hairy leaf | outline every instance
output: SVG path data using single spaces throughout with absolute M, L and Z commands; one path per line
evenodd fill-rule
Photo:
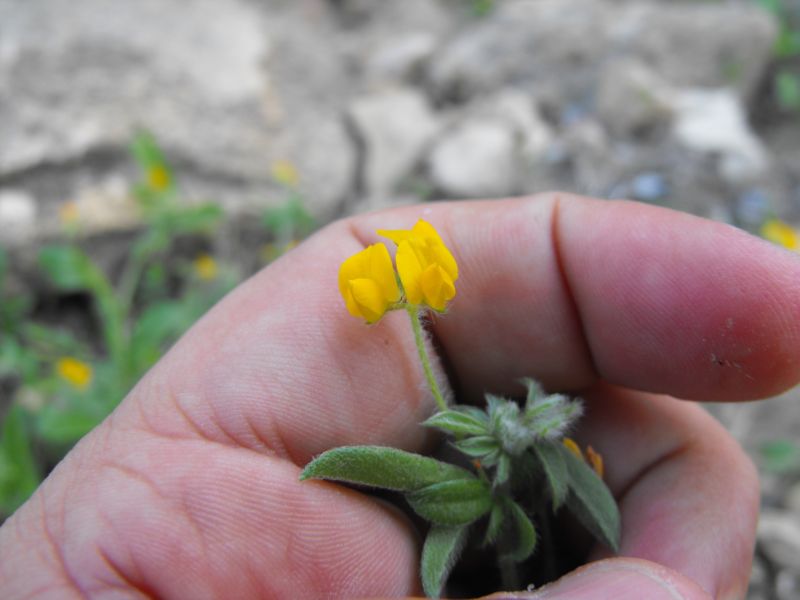
M 515 545 L 507 557 L 516 562 L 520 562 L 528 558 L 533 552 L 536 546 L 537 540 L 536 530 L 530 519 L 521 507 L 515 501 L 508 501 L 508 511 L 514 524 L 515 541 Z
M 565 447 L 557 446 L 567 466 L 570 492 L 566 499 L 566 504 L 569 509 L 590 533 L 615 551 L 619 550 L 620 532 L 621 527 L 619 511 L 616 502 L 606 485 L 591 468 Z
M 447 410 L 435 414 L 421 424 L 425 426 L 433 427 L 459 435 L 476 435 L 481 436 L 487 434 L 487 423 L 486 419 L 481 420 L 474 415 L 454 410 Z
M 491 492 L 487 483 L 476 478 L 447 481 L 431 485 L 406 495 L 407 500 L 413 509 L 422 517 L 434 523 L 441 525 L 464 525 L 474 522 L 492 509 L 492 499 Z
M 484 456 L 498 449 L 497 441 L 492 437 L 483 435 L 483 436 L 470 437 L 463 440 L 458 441 L 453 444 L 458 450 L 469 456 L 479 458 Z
M 484 545 L 490 545 L 495 542 L 503 526 L 505 519 L 505 509 L 503 504 L 499 502 L 495 502 L 491 510 L 484 538 Z
M 569 475 L 567 471 L 567 465 L 559 448 L 560 442 L 555 443 L 539 443 L 533 445 L 533 452 L 542 468 L 548 483 L 550 489 L 554 510 L 556 510 L 562 505 L 566 498 L 569 488 Z
M 313 478 L 339 481 L 407 492 L 419 490 L 436 483 L 460 479 L 475 480 L 475 476 L 465 469 L 424 456 L 388 447 L 376 446 L 346 446 L 330 450 L 322 454 L 309 463 L 301 474 L 300 479 L 304 480 Z
M 494 479 L 494 486 L 502 486 L 509 478 L 511 473 L 511 457 L 505 453 L 500 453 L 499 458 L 497 463 L 497 467 Z
M 450 572 L 460 556 L 466 542 L 468 527 L 464 526 L 451 527 L 434 525 L 429 531 L 425 541 L 422 553 L 420 569 L 424 592 L 429 598 L 439 598 Z

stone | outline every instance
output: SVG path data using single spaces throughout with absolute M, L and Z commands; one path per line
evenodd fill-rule
M 436 38 L 432 33 L 424 31 L 416 31 L 384 41 L 367 59 L 365 67 L 366 75 L 368 79 L 379 82 L 409 82 L 419 77 L 433 53 L 437 44 Z
M 25 191 L 13 189 L 0 190 L 0 246 L 24 240 L 32 231 L 36 223 L 37 213 L 37 207 L 35 199 Z
M 789 512 L 772 509 L 763 509 L 759 519 L 757 534 L 758 539 L 767 557 L 780 567 L 800 574 L 800 515 Z
M 378 196 L 389 195 L 412 170 L 420 160 L 426 147 L 438 131 L 438 122 L 426 99 L 418 91 L 408 88 L 387 90 L 362 97 L 351 103 L 348 113 L 353 129 L 363 148 L 362 185 L 367 194 Z
M 756 89 L 771 58 L 777 31 L 775 22 L 766 12 L 753 3 L 698 3 L 632 2 L 614 11 L 614 17 L 606 24 L 609 43 L 606 52 L 635 56 L 646 64 L 665 81 L 680 87 L 732 87 L 740 97 L 749 98 Z
M 675 104 L 675 116 L 672 128 L 673 135 L 687 149 L 703 154 L 719 154 L 719 174 L 726 180 L 735 184 L 743 184 L 755 180 L 764 175 L 769 165 L 767 153 L 762 143 L 749 126 L 741 101 L 729 89 L 688 89 L 677 92 Z
M 601 120 L 613 135 L 620 137 L 633 137 L 648 133 L 668 125 L 673 112 L 673 89 L 651 69 L 638 60 L 622 59 L 613 61 L 605 67 L 601 76 L 597 96 L 597 110 Z
M 431 179 L 436 187 L 444 194 L 451 197 L 496 197 L 508 195 L 515 191 L 516 148 L 513 132 L 506 124 L 496 120 L 478 119 L 461 124 L 440 139 L 430 154 L 428 162 Z
M 538 161 L 548 150 L 554 139 L 554 133 L 542 115 L 534 98 L 527 94 L 513 88 L 507 88 L 480 100 L 475 107 L 468 107 L 467 111 L 474 115 L 504 122 L 512 131 L 519 142 L 519 151 L 523 159 L 530 163 Z

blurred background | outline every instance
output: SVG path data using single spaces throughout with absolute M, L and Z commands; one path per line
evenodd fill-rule
M 499 197 L 554 189 L 661 205 L 730 223 L 797 252 L 800 217 L 800 0 L 405 0 L 401 2 L 347 0 L 0 0 L 0 519 L 14 511 L 76 440 L 104 418 L 145 370 L 200 315 L 235 284 L 289 249 L 314 229 L 340 216 L 387 206 L 448 198 Z M 772 402 L 708 407 L 750 451 L 762 474 L 763 508 L 750 598 L 800 598 L 800 395 L 795 389 Z

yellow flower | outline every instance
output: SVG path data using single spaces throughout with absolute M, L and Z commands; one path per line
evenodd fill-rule
M 446 305 L 455 295 L 455 282 L 458 277 L 458 267 L 454 258 L 434 228 L 422 219 L 410 230 L 379 230 L 378 234 L 390 239 L 398 245 L 396 260 L 398 271 L 408 302 L 415 305 L 424 304 L 437 311 L 443 311 Z
M 170 174 L 164 166 L 160 165 L 156 165 L 149 168 L 147 172 L 147 182 L 151 188 L 157 191 L 165 191 L 170 185 Z
M 63 225 L 68 226 L 68 227 L 76 224 L 80 216 L 80 212 L 76 201 L 71 200 L 63 203 L 59 209 L 59 217 Z
M 399 300 L 400 294 L 390 255 L 385 245 L 378 243 L 370 246 L 347 259 L 341 266 L 339 272 L 339 288 L 350 314 L 356 317 L 363 318 L 369 323 L 373 323 L 380 319 L 390 306 Z
M 56 364 L 56 371 L 59 376 L 73 387 L 80 390 L 86 389 L 92 380 L 93 373 L 90 365 L 72 357 L 61 357 Z
M 290 188 L 295 188 L 299 183 L 299 175 L 295 165 L 291 162 L 285 159 L 274 162 L 271 167 L 271 172 L 273 179 L 283 186 Z
M 779 219 L 771 218 L 764 223 L 761 228 L 761 234 L 764 238 L 785 248 L 791 250 L 796 251 L 800 250 L 800 241 L 797 231 L 789 225 Z
M 196 274 L 200 279 L 208 281 L 216 278 L 218 271 L 218 267 L 217 263 L 213 257 L 207 254 L 204 254 L 197 257 L 193 262 L 193 267 Z

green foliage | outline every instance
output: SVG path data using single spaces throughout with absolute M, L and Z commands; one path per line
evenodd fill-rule
M 793 440 L 780 439 L 768 442 L 764 444 L 759 448 L 760 460 L 760 464 L 768 471 L 776 473 L 784 473 L 797 470 L 800 465 L 800 448 Z
M 10 514 L 31 495 L 40 482 L 40 473 L 33 455 L 31 438 L 25 412 L 19 405 L 13 405 L 5 416 L 0 433 L 0 512 Z
M 533 380 L 523 380 L 528 390 L 524 408 L 510 400 L 487 394 L 487 410 L 463 406 L 453 406 L 434 415 L 422 423 L 456 437 L 450 444 L 473 460 L 474 474 L 460 467 L 430 458 L 386 447 L 354 446 L 331 449 L 313 460 L 303 471 L 301 479 L 318 478 L 401 491 L 413 510 L 432 525 L 424 546 L 421 562 L 421 577 L 426 594 L 434 598 L 440 594 L 452 567 L 465 544 L 468 528 L 486 517 L 483 545 L 497 547 L 498 562 L 506 585 L 517 585 L 516 566 L 532 556 L 540 540 L 533 520 L 547 518 L 548 506 L 554 512 L 564 506 L 601 542 L 617 551 L 620 537 L 620 515 L 613 496 L 596 472 L 564 446 L 562 436 L 581 413 L 581 403 L 559 394 L 548 394 Z
M 779 106 L 786 111 L 800 111 L 800 76 L 786 70 L 781 70 L 776 74 L 774 83 L 776 96 Z
M 800 57 L 800 6 L 787 0 L 755 0 L 761 7 L 775 17 L 778 25 L 778 33 L 773 50 L 773 55 L 777 62 L 779 67 L 776 72 L 772 83 L 775 96 L 778 105 L 782 110 L 795 113 L 800 111 L 800 72 L 791 69 L 789 65 L 794 64 L 795 69 L 800 66 L 796 63 Z
M 196 265 L 175 258 L 174 248 L 186 235 L 195 240 L 214 234 L 224 214 L 220 206 L 214 203 L 188 204 L 181 198 L 174 171 L 152 134 L 141 131 L 133 139 L 129 149 L 141 175 L 133 190 L 143 218 L 143 226 L 120 269 L 110 278 L 79 245 L 80 223 L 70 223 L 65 236 L 68 242 L 43 247 L 37 259 L 42 272 L 56 291 L 88 295 L 94 321 L 103 338 L 98 343 L 75 336 L 67 330 L 32 320 L 32 300 L 23 294 L 9 292 L 5 285 L 10 263 L 6 252 L 0 247 L 0 377 L 10 379 L 17 401 L 2 423 L 4 437 L 0 438 L 0 518 L 12 510 L 30 494 L 50 464 L 37 464 L 29 448 L 41 448 L 47 459 L 57 459 L 112 411 L 132 386 L 160 357 L 166 349 L 198 318 L 235 285 L 240 276 L 217 269 L 215 260 L 205 276 Z M 312 223 L 296 194 L 290 206 L 271 217 L 269 235 L 275 235 L 275 228 L 291 233 L 293 239 L 310 231 Z M 68 375 L 58 369 L 66 357 L 79 365 L 83 373 Z
M 545 476 L 550 493 L 552 503 L 554 510 L 560 508 L 567 496 L 569 489 L 569 474 L 567 468 L 567 464 L 560 446 L 552 443 L 535 445 L 532 450 Z
M 417 491 L 437 483 L 453 480 L 475 479 L 473 475 L 465 469 L 427 457 L 389 447 L 373 446 L 351 446 L 336 448 L 325 452 L 307 465 L 300 476 L 300 480 L 313 479 L 325 479 L 365 485 L 406 492 Z
M 433 525 L 426 536 L 421 559 L 421 576 L 424 592 L 429 598 L 438 598 L 451 570 L 457 561 L 466 543 L 468 530 L 468 526 L 449 526 Z
M 607 487 L 593 470 L 564 446 L 559 449 L 566 463 L 569 476 L 569 493 L 566 499 L 566 504 L 570 511 L 593 536 L 615 551 L 619 549 L 621 526 L 619 511 L 616 502 Z
M 470 479 L 458 479 L 436 483 L 407 494 L 406 499 L 418 515 L 435 524 L 453 526 L 470 524 L 485 515 L 491 510 L 493 501 L 490 487 L 487 483 L 470 475 Z

